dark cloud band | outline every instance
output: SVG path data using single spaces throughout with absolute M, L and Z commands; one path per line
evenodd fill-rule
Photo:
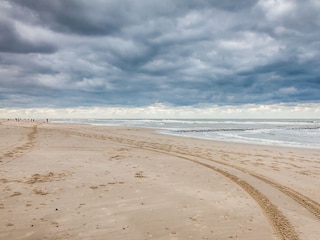
M 124 105 L 129 106 L 145 106 L 160 102 L 175 106 L 197 105 L 202 104 L 233 105 L 256 103 L 261 104 L 288 102 L 320 102 L 320 71 L 318 65 L 320 61 L 320 37 L 319 33 L 320 21 L 320 4 L 316 1 L 271 1 L 267 0 L 221 1 L 196 1 L 176 0 L 152 1 L 148 0 L 134 1 L 125 0 L 113 1 L 56 0 L 52 1 L 22 0 L 3 1 L 0 5 L 0 10 L 4 13 L 0 18 L 0 101 L 3 106 L 55 106 L 60 107 Z

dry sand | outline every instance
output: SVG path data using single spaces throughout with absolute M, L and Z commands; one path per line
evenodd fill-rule
M 107 127 L 29 122 L 0 121 L 0 239 L 128 239 L 132 240 L 151 239 L 306 239 L 320 239 L 320 150 L 277 147 L 229 143 L 162 135 L 152 130 L 120 127 Z

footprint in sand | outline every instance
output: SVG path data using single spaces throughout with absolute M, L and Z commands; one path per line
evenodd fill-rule
M 9 196 L 12 197 L 13 197 L 21 195 L 21 193 L 19 192 L 15 192 L 11 195 Z

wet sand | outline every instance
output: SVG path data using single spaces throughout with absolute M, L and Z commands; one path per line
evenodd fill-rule
M 158 134 L 154 130 L 122 127 L 109 127 L 31 122 L 0 121 L 0 239 L 129 239 L 133 240 L 150 239 L 314 239 L 320 239 L 320 150 L 231 143 L 178 137 Z

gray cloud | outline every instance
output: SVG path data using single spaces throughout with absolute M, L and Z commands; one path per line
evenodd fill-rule
M 158 1 L 143 0 L 138 2 L 129 0 L 115 1 L 62 1 L 13 0 L 1 2 L 0 7 L 5 13 L 0 19 L 0 101 L 2 106 L 101 106 L 116 105 L 141 106 L 163 103 L 179 106 L 204 104 L 233 105 L 252 103 L 307 102 L 319 102 L 320 72 L 318 65 L 320 61 L 320 4 L 316 1 L 260 1 L 254 0 L 238 1 L 196 1 L 170 0 Z
M 13 22 L 8 21 L 0 19 L 0 50 L 1 52 L 22 53 L 26 54 L 29 53 L 52 53 L 56 50 L 54 45 L 47 43 L 39 41 L 38 42 L 34 42 L 27 39 L 15 29 L 14 24 Z
M 24 0 L 12 0 L 17 4 L 22 7 L 26 8 L 37 15 L 39 19 L 39 23 L 42 22 L 51 28 L 58 31 L 69 32 L 86 35 L 98 35 L 113 34 L 128 26 L 137 25 L 149 20 L 153 21 L 162 18 L 173 19 L 179 16 L 184 15 L 191 10 L 202 10 L 208 8 L 214 8 L 226 11 L 237 11 L 254 6 L 255 0 L 244 0 L 236 4 L 231 0 L 221 1 L 217 0 L 213 1 L 204 0 L 196 1 L 185 1 L 181 0 L 171 1 L 167 0 L 161 1 L 156 1 L 142 0 L 138 2 L 133 2 L 129 0 L 111 1 L 96 1 L 92 2 L 81 0 L 72 0 L 66 1 L 62 0 L 50 1 Z

